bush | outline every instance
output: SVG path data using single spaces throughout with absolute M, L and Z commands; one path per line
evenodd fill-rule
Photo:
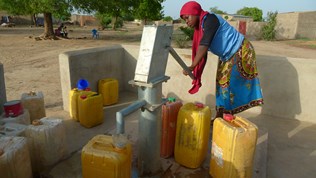
M 186 48 L 187 47 L 188 37 L 184 35 L 178 35 L 176 36 L 175 37 L 175 41 L 178 47 L 181 48 Z
M 185 35 L 188 39 L 193 40 L 194 29 L 189 27 L 179 27 L 179 28 Z
M 173 20 L 174 19 L 170 16 L 166 16 L 168 17 L 164 17 L 163 20 L 164 21 L 168 22 L 172 22 Z
M 268 12 L 268 17 L 267 21 L 268 23 L 264 26 L 263 27 L 261 33 L 262 33 L 262 37 L 265 41 L 266 40 L 270 41 L 275 40 L 275 36 L 276 30 L 275 32 L 276 21 L 276 17 L 278 13 L 276 12 L 272 13 L 274 12 Z
M 115 25 L 115 28 L 119 28 L 123 27 L 123 19 L 121 18 L 117 18 L 117 20 L 114 25 Z
M 99 20 L 101 25 L 103 29 L 107 28 L 111 23 L 112 21 L 112 17 L 106 14 L 103 14 L 97 13 L 96 16 L 98 20 Z

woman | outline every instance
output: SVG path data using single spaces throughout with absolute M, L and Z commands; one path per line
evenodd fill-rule
M 193 94 L 197 92 L 201 86 L 201 78 L 207 57 L 207 51 L 211 52 L 219 57 L 216 80 L 216 117 L 223 117 L 223 113 L 234 114 L 238 113 L 255 106 L 262 105 L 263 101 L 262 95 L 256 64 L 256 58 L 254 49 L 251 43 L 240 33 L 226 22 L 221 16 L 203 11 L 200 5 L 194 1 L 189 1 L 182 6 L 180 13 L 180 17 L 184 20 L 189 27 L 194 28 L 194 34 L 192 48 L 192 63 L 189 68 L 193 73 L 195 77 L 192 89 L 188 91 Z M 187 75 L 186 71 L 182 72 Z

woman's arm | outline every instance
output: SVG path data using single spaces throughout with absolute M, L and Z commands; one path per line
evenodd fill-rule
M 192 62 L 191 66 L 189 68 L 195 69 L 193 68 L 200 62 L 202 58 L 206 57 L 208 49 L 208 47 L 203 45 L 199 45 L 198 48 L 196 55 L 193 61 Z
M 189 68 L 193 70 L 196 65 L 200 62 L 202 58 L 207 56 L 207 52 L 210 45 L 220 25 L 218 20 L 215 14 L 208 14 L 204 20 L 203 35 L 203 36 L 198 47 L 196 55 L 194 59 L 194 60 Z
M 203 45 L 199 45 L 196 55 L 194 59 L 195 60 L 191 62 L 193 63 L 189 66 L 187 67 L 192 71 L 193 71 L 196 65 L 200 62 L 203 57 L 206 57 L 208 49 L 208 47 Z M 183 74 L 186 75 L 188 75 L 188 73 L 184 70 L 183 69 Z

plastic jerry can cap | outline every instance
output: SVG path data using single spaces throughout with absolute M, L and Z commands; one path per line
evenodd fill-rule
M 36 126 L 43 125 L 43 123 L 39 120 L 37 119 L 32 121 L 32 125 Z
M 88 81 L 84 79 L 80 79 L 77 83 L 77 88 L 80 90 L 84 90 L 89 87 L 89 85 Z
M 235 118 L 234 117 L 232 114 L 223 114 L 223 119 L 230 122 L 231 121 Z
M 86 99 L 87 97 L 87 95 L 81 95 L 80 98 L 82 99 Z
M 123 134 L 113 134 L 112 137 L 113 143 L 115 147 L 116 148 L 120 149 L 124 149 L 126 146 L 128 141 L 126 136 Z
M 197 102 L 196 101 L 195 106 L 199 108 L 203 108 L 204 106 L 204 104 L 202 103 Z
M 36 96 L 36 92 L 35 91 L 31 91 L 27 94 L 30 96 Z

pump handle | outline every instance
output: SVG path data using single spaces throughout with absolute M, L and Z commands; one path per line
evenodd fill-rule
M 167 47 L 169 48 L 169 51 L 170 53 L 180 65 L 188 74 L 193 81 L 195 78 L 192 72 L 183 61 L 181 58 L 171 46 Z

